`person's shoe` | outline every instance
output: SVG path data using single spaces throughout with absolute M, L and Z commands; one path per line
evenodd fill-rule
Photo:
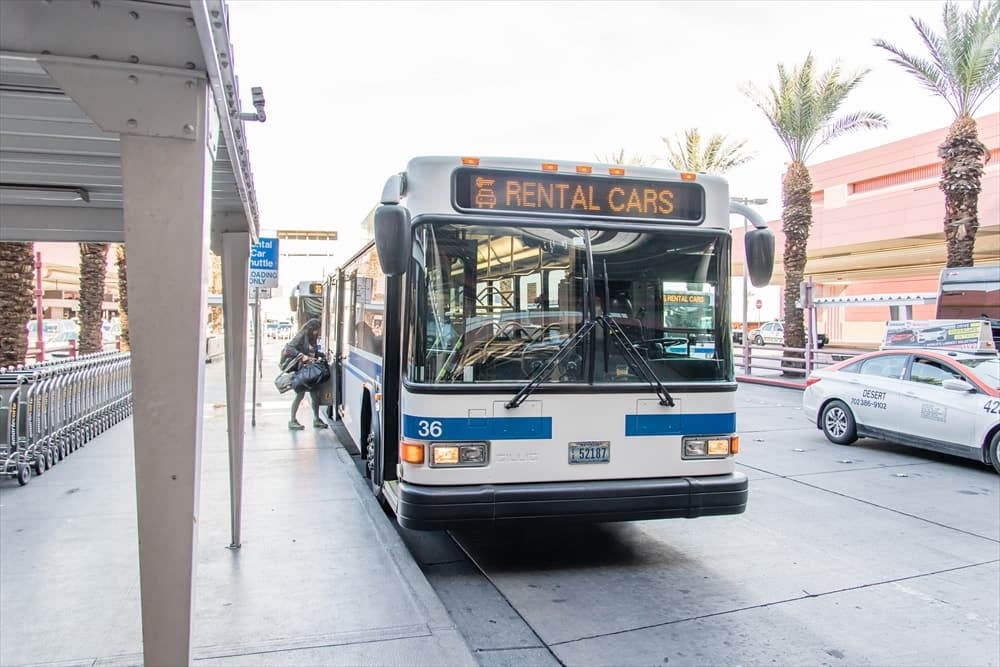
M 288 426 L 289 430 L 303 430 L 305 427 L 295 419 L 289 421 Z
M 328 428 L 328 426 L 325 422 L 320 419 L 314 419 L 313 424 L 314 428 Z

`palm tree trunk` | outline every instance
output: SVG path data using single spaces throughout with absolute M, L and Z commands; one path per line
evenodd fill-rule
M 115 245 L 116 261 L 116 266 L 118 278 L 119 297 L 120 339 L 121 342 L 120 347 L 121 351 L 130 351 L 128 316 L 127 275 L 126 248 L 124 243 Z
M 796 307 L 807 258 L 807 245 L 812 222 L 811 177 L 805 165 L 797 161 L 790 164 L 783 180 L 783 196 L 782 229 L 785 236 L 785 244 L 782 262 L 785 275 L 784 308 L 785 325 L 784 330 L 784 343 L 786 347 L 805 348 L 805 329 L 803 319 L 803 309 Z M 793 363 L 788 365 L 793 368 L 803 367 Z
M 988 160 L 989 150 L 979 139 L 975 121 L 967 115 L 961 115 L 952 123 L 945 141 L 939 146 L 938 154 L 942 159 L 942 176 L 939 186 L 945 195 L 945 214 L 944 227 L 947 249 L 947 267 L 972 266 L 976 233 L 979 227 L 978 212 L 978 200 L 981 189 L 981 181 L 984 170 L 984 158 Z
M 102 351 L 102 307 L 104 298 L 108 243 L 80 243 L 80 285 L 79 308 L 80 327 L 79 350 L 82 355 Z
M 0 323 L 0 366 L 24 364 L 28 343 L 27 323 L 31 318 L 31 312 L 34 301 L 34 249 L 32 243 L 2 242 L 0 246 Z

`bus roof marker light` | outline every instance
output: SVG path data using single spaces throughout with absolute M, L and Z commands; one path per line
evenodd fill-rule
M 588 174 L 592 173 L 592 167 L 585 165 L 576 165 L 576 173 L 583 173 Z
M 468 166 L 478 166 L 480 163 L 480 159 L 473 157 L 463 157 L 461 160 L 463 165 Z
M 624 176 L 625 172 L 624 168 L 616 167 L 610 167 L 609 170 L 609 174 L 613 176 Z
M 686 172 L 682 172 L 680 175 L 681 179 L 685 181 L 694 181 L 697 177 L 697 173 Z
M 558 171 L 558 164 L 554 163 L 542 163 L 541 167 L 543 171 Z

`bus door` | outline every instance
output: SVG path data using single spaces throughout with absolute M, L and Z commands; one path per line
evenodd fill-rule
M 340 273 L 328 277 L 324 292 L 324 303 L 321 322 L 323 335 L 325 342 L 323 349 L 326 355 L 330 369 L 330 379 L 319 386 L 320 392 L 321 404 L 331 408 L 328 412 L 328 416 L 333 419 L 338 419 L 335 407 L 341 403 L 341 385 L 340 381 L 342 348 L 340 344 L 339 329 L 339 320 L 341 299 L 340 288 Z
M 343 383 L 349 347 L 354 342 L 354 316 L 356 271 L 346 275 L 340 270 L 338 284 L 338 298 L 340 315 L 337 319 L 337 361 L 336 365 L 338 406 L 339 415 L 344 408 L 344 392 Z

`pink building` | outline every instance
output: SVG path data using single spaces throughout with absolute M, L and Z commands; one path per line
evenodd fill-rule
M 936 294 L 939 273 L 947 261 L 943 231 L 944 195 L 938 187 L 941 161 L 936 152 L 948 132 L 944 128 L 811 166 L 814 224 L 810 236 L 805 274 L 817 283 L 816 297 L 843 297 L 883 294 Z M 979 227 L 975 247 L 975 265 L 997 264 L 1000 272 L 1000 112 L 977 118 L 980 139 L 990 150 L 979 200 Z M 889 306 L 851 306 L 822 307 L 818 311 L 820 327 L 836 345 L 874 345 L 882 339 L 886 321 L 894 318 Z M 780 256 L 785 243 L 779 220 L 769 223 L 776 236 L 777 265 L 772 285 L 785 285 Z M 934 304 L 912 306 L 912 316 L 917 319 L 933 319 L 936 310 Z M 734 229 L 734 259 L 743 257 L 742 230 Z M 738 261 L 734 265 L 734 275 L 743 271 Z

